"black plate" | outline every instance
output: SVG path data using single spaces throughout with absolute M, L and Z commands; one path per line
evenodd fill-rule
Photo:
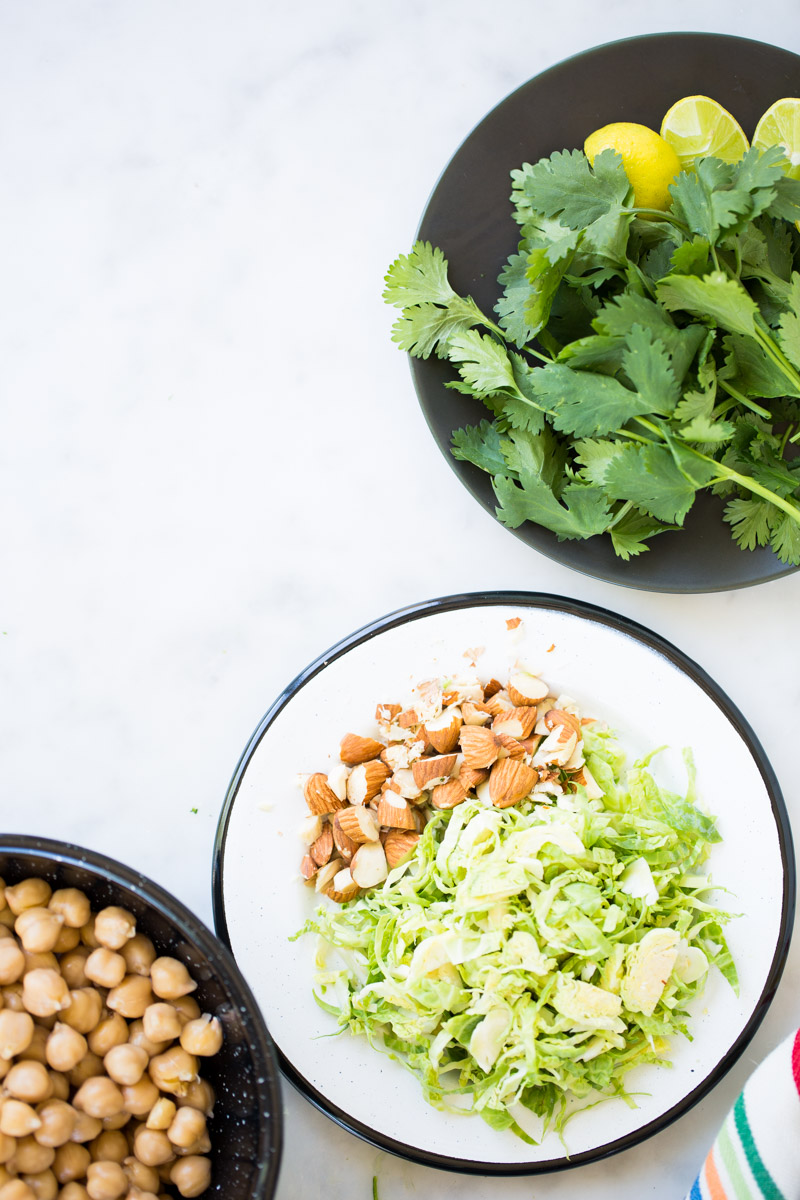
M 474 129 L 446 167 L 426 207 L 417 236 L 442 248 L 450 264 L 450 279 L 457 292 L 471 295 L 489 315 L 500 293 L 496 278 L 508 255 L 516 250 L 519 230 L 511 215 L 509 171 L 565 147 L 581 147 L 588 132 L 616 120 L 634 121 L 659 129 L 665 112 L 681 96 L 701 93 L 714 97 L 736 117 L 750 137 L 762 113 L 778 98 L 800 94 L 800 57 L 781 48 L 741 38 L 713 34 L 671 33 L 632 38 L 593 49 L 554 66 L 513 92 Z M 652 543 L 652 549 L 626 563 L 615 556 L 609 536 L 561 542 L 548 530 L 528 522 L 512 532 L 525 543 L 556 561 L 586 574 L 626 586 L 664 592 L 704 592 L 748 586 L 792 573 L 796 568 L 785 565 L 767 547 L 751 552 L 739 550 L 722 518 L 723 501 L 704 494 L 693 507 L 682 531 L 662 533 Z M 411 359 L 413 379 L 425 418 L 447 461 L 473 496 L 494 516 L 496 503 L 489 475 L 450 455 L 452 431 L 488 417 L 481 402 L 444 388 L 444 381 L 454 377 L 451 365 L 440 361 Z

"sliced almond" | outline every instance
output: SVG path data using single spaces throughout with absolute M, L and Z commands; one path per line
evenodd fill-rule
M 537 718 L 536 707 L 514 707 L 493 720 L 492 729 L 495 734 L 505 733 L 517 739 L 527 738 L 531 734 Z
M 332 828 L 330 824 L 326 824 L 322 832 L 310 848 L 309 854 L 318 866 L 322 867 L 330 860 L 334 847 L 334 841 Z
M 514 805 L 530 793 L 538 779 L 538 772 L 520 759 L 512 758 L 505 758 L 494 765 L 491 772 L 489 783 L 491 801 L 495 807 L 502 808 Z
M 318 870 L 315 879 L 315 890 L 319 893 L 323 893 L 339 871 L 344 865 L 340 859 L 336 858 L 331 860 Z
M 431 802 L 434 808 L 441 810 L 451 809 L 466 800 L 468 792 L 460 778 L 454 778 L 433 788 L 431 795 Z
M 407 800 L 392 790 L 387 788 L 382 794 L 377 810 L 377 818 L 380 825 L 393 828 L 411 830 L 415 829 L 415 822 L 411 808 Z
M 445 782 L 452 774 L 457 762 L 457 754 L 451 754 L 433 756 L 419 759 L 412 764 L 412 772 L 414 780 L 420 789 L 428 789 Z
M 317 873 L 319 868 L 317 864 L 309 854 L 306 854 L 301 861 L 300 870 L 302 876 L 307 882 L 313 878 Z
M 464 701 L 461 706 L 462 716 L 464 724 L 482 726 L 488 724 L 491 719 L 491 715 L 488 709 L 483 703 L 474 703 L 470 701 Z
M 498 758 L 500 750 L 500 743 L 493 730 L 475 725 L 464 725 L 460 732 L 460 744 L 464 757 L 464 762 L 467 767 L 480 769 L 491 766 Z
M 457 748 L 459 739 L 459 733 L 463 723 L 460 709 L 445 709 L 441 715 L 425 723 L 425 730 L 428 740 L 438 754 L 449 754 Z
M 382 844 L 377 840 L 360 846 L 354 855 L 350 867 L 352 877 L 360 887 L 369 888 L 377 885 L 386 879 L 388 872 L 387 858 Z
M 355 805 L 346 808 L 337 813 L 336 822 L 340 830 L 357 845 L 378 840 L 380 823 L 374 811 L 362 805 Z
M 368 762 L 359 764 L 353 768 L 348 778 L 347 791 L 348 798 L 351 804 L 360 805 L 369 803 L 379 792 L 384 781 L 389 777 L 390 771 L 386 764 L 378 760 L 372 760 Z
M 343 762 L 352 765 L 364 763 L 377 758 L 384 748 L 384 744 L 373 739 L 348 732 L 342 739 L 340 746 L 340 757 Z
M 328 897 L 338 903 L 344 903 L 356 897 L 359 891 L 359 886 L 353 878 L 349 867 L 345 867 L 337 872 L 325 893 Z
M 304 794 L 307 805 L 313 814 L 322 815 L 336 811 L 343 806 L 342 802 L 327 783 L 327 776 L 322 773 L 314 773 L 307 778 L 304 788 Z
M 392 830 L 387 836 L 384 843 L 384 849 L 389 869 L 393 869 L 413 854 L 419 841 L 420 836 L 417 832 L 399 831 Z
M 332 831 L 334 843 L 342 859 L 345 863 L 349 863 L 357 847 L 358 843 L 348 836 L 342 828 L 339 819 L 338 812 L 334 817 L 332 825 Z
M 548 695 L 548 686 L 537 676 L 530 672 L 520 670 L 513 673 L 510 677 L 507 689 L 510 699 L 516 707 L 528 706 L 535 706 Z
M 322 831 L 323 822 L 322 815 L 311 813 L 303 820 L 298 830 L 298 834 L 301 840 L 306 846 L 310 846 L 318 838 Z

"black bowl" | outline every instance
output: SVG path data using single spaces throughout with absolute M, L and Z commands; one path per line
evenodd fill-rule
M 449 262 L 451 284 L 460 294 L 470 294 L 489 316 L 501 292 L 496 279 L 509 254 L 516 250 L 519 233 L 511 214 L 509 171 L 565 147 L 581 147 L 588 132 L 614 121 L 634 121 L 658 129 L 668 108 L 682 96 L 701 93 L 714 97 L 734 115 L 750 137 L 761 114 L 779 97 L 800 95 L 800 56 L 778 47 L 736 37 L 701 33 L 667 33 L 636 37 L 594 48 L 553 66 L 507 97 L 472 131 L 446 167 L 427 204 L 417 236 L 441 248 Z M 568 567 L 608 581 L 645 590 L 689 593 L 744 587 L 788 574 L 797 569 L 782 563 L 768 547 L 749 552 L 739 549 L 722 519 L 724 501 L 703 493 L 692 508 L 681 531 L 659 534 L 647 552 L 626 562 L 616 557 L 607 534 L 582 541 L 558 541 L 554 533 L 529 521 L 513 532 L 522 542 Z M 411 359 L 412 375 L 422 409 L 435 440 L 466 489 L 494 516 L 496 504 L 489 475 L 469 463 L 455 460 L 449 451 L 453 431 L 488 417 L 481 402 L 444 388 L 445 381 L 456 376 L 450 365 L 437 359 Z
M 35 875 L 44 879 L 54 887 L 78 887 L 88 894 L 94 911 L 108 905 L 121 905 L 135 915 L 138 931 L 148 936 L 161 954 L 173 956 L 184 963 L 199 986 L 194 994 L 202 1010 L 218 1016 L 224 1028 L 224 1046 L 218 1055 L 204 1060 L 202 1073 L 217 1093 L 211 1133 L 212 1184 L 203 1196 L 239 1200 L 267 1200 L 274 1195 L 282 1145 L 282 1116 L 278 1066 L 274 1048 L 255 1000 L 229 951 L 185 906 L 149 878 L 99 853 L 46 838 L 0 834 L 0 877 L 10 884 Z

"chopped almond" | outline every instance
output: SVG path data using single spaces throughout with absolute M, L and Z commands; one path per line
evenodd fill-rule
M 420 722 L 416 710 L 412 709 L 404 710 L 397 716 L 396 723 L 400 726 L 406 728 L 411 728 L 417 726 Z
M 503 732 L 496 734 L 500 747 L 498 758 L 512 757 L 513 758 L 523 758 L 526 752 L 523 743 L 510 735 Z
M 488 724 L 491 719 L 491 715 L 487 707 L 482 703 L 474 703 L 470 701 L 464 701 L 461 707 L 464 724 L 482 726 Z
M 399 704 L 378 704 L 375 713 L 375 720 L 380 723 L 385 724 L 390 724 L 399 715 L 403 707 Z
M 456 778 L 434 787 L 431 794 L 431 804 L 438 810 L 451 809 L 466 800 L 468 792 L 460 778 Z
M 350 803 L 356 805 L 368 804 L 380 791 L 382 785 L 389 775 L 390 771 L 386 764 L 377 759 L 359 764 L 353 768 L 348 779 L 347 788 L 347 793 Z
M 567 725 L 579 738 L 582 734 L 581 721 L 571 713 L 561 709 L 552 708 L 545 714 L 544 719 L 545 724 L 548 729 L 552 730 L 559 725 Z
M 323 893 L 339 871 L 344 865 L 339 858 L 331 860 L 318 870 L 314 881 L 315 885 L 315 890 L 319 893 Z
M 457 760 L 457 754 L 450 754 L 433 756 L 419 759 L 414 762 L 411 769 L 415 783 L 422 789 L 428 789 L 446 781 L 452 774 L 455 768 Z
M 315 773 L 308 777 L 304 786 L 304 794 L 306 802 L 311 812 L 316 815 L 322 815 L 336 811 L 344 806 L 342 802 L 328 785 L 326 775 L 322 773 Z
M 338 903 L 344 903 L 356 897 L 359 891 L 359 886 L 354 880 L 349 867 L 345 867 L 338 871 L 326 891 L 328 897 Z
M 343 762 L 352 765 L 364 763 L 377 758 L 384 748 L 384 744 L 373 739 L 348 732 L 342 739 L 340 746 L 340 757 Z
M 459 774 L 458 779 L 468 792 L 476 788 L 489 778 L 490 772 L 488 769 L 477 769 L 463 766 Z
M 377 840 L 360 846 L 353 857 L 350 868 L 352 877 L 360 887 L 369 888 L 377 885 L 387 878 L 388 871 L 387 858 L 382 844 Z
M 334 848 L 334 841 L 332 828 L 330 824 L 326 824 L 323 829 L 320 835 L 311 846 L 309 851 L 310 855 L 314 861 L 320 867 L 324 866 L 330 859 Z
M 515 706 L 519 707 L 526 706 L 536 706 L 548 693 L 548 687 L 539 677 L 531 672 L 520 670 L 511 675 L 507 688 L 509 696 Z
M 428 740 L 438 754 L 448 754 L 454 751 L 458 745 L 459 733 L 463 723 L 460 710 L 451 710 L 445 709 L 440 716 L 426 722 L 425 731 Z
M 319 868 L 317 864 L 309 854 L 306 854 L 301 861 L 300 870 L 301 874 L 306 882 L 310 881 L 317 873 Z
M 484 687 L 483 690 L 484 701 L 487 701 L 496 694 L 502 690 L 502 684 L 493 677 Z
M 332 832 L 334 843 L 341 857 L 345 863 L 349 863 L 357 847 L 358 843 L 348 836 L 342 828 L 339 819 L 338 812 L 334 817 L 332 825 Z
M 538 772 L 519 759 L 507 758 L 496 763 L 491 772 L 489 783 L 491 801 L 495 807 L 502 808 L 514 805 L 529 794 L 538 779 Z
M 377 818 L 380 825 L 393 828 L 411 830 L 415 829 L 415 820 L 409 804 L 407 800 L 390 789 L 388 789 L 382 793 L 380 802 L 377 809 Z
M 393 869 L 412 855 L 419 841 L 419 833 L 394 830 L 388 833 L 384 843 L 384 850 L 389 870 Z
M 357 845 L 370 841 L 378 841 L 379 825 L 378 817 L 374 811 L 362 805 L 354 805 L 346 808 L 337 813 L 336 823 L 341 831 Z
M 466 766 L 479 769 L 491 766 L 498 758 L 500 750 L 500 743 L 493 730 L 479 726 L 464 725 L 460 732 L 460 743 Z
M 496 734 L 505 733 L 517 739 L 522 739 L 530 736 L 536 721 L 536 707 L 514 707 L 507 712 L 495 717 L 491 728 Z

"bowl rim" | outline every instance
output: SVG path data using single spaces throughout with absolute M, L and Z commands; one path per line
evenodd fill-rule
M 0 832 L 0 855 L 36 855 L 49 858 L 54 863 L 85 869 L 130 891 L 165 918 L 189 941 L 195 944 L 223 977 L 244 1016 L 250 1049 L 256 1061 L 256 1089 L 261 1109 L 269 1112 L 270 1121 L 260 1123 L 256 1182 L 253 1197 L 268 1200 L 275 1192 L 283 1148 L 283 1116 L 277 1053 L 259 1006 L 229 948 L 182 902 L 160 885 L 140 872 L 98 851 L 46 837 Z
M 785 966 L 792 934 L 796 894 L 796 873 L 791 828 L 780 785 L 758 737 L 738 707 L 700 665 L 667 639 L 628 617 L 587 602 L 550 593 L 500 590 L 487 592 L 453 594 L 408 605 L 375 619 L 340 640 L 306 666 L 275 698 L 248 741 L 233 774 L 222 805 L 214 843 L 212 875 L 212 896 L 215 930 L 228 949 L 232 950 L 225 909 L 224 862 L 226 842 L 233 806 L 249 763 L 267 729 L 294 696 L 330 663 L 379 634 L 424 617 L 466 608 L 495 606 L 547 608 L 602 624 L 635 640 L 660 654 L 697 684 L 720 709 L 746 745 L 763 779 L 775 820 L 783 866 L 783 884 L 781 922 L 772 963 L 761 994 L 743 1030 L 708 1077 L 666 1113 L 625 1136 L 574 1156 L 531 1163 L 500 1163 L 469 1160 L 420 1149 L 394 1139 L 350 1116 L 321 1093 L 295 1068 L 276 1043 L 275 1048 L 282 1072 L 304 1097 L 340 1127 L 376 1147 L 421 1165 L 470 1175 L 525 1176 L 564 1170 L 596 1162 L 639 1144 L 685 1115 L 721 1081 L 749 1044 L 765 1016 L 775 994 Z
M 638 560 L 612 560 L 609 567 L 598 567 L 584 561 L 564 563 L 559 553 L 561 544 L 547 528 L 527 520 L 515 528 L 506 527 L 497 519 L 494 503 L 482 494 L 480 484 L 486 476 L 469 463 L 455 459 L 450 450 L 450 434 L 443 438 L 436 427 L 430 384 L 425 382 L 430 360 L 406 355 L 415 394 L 428 430 L 436 446 L 463 488 L 495 522 L 530 549 L 589 579 L 597 579 L 625 588 L 656 593 L 694 595 L 754 587 L 786 577 L 800 571 L 800 565 L 781 563 L 773 551 L 768 559 L 772 567 L 768 572 L 711 582 L 686 582 L 676 585 L 667 578 L 642 578 L 636 570 Z M 686 44 L 706 42 L 722 53 L 726 45 L 774 51 L 793 57 L 800 68 L 800 54 L 778 43 L 715 31 L 667 29 L 615 39 L 592 46 L 557 60 L 514 88 L 489 108 L 473 125 L 453 149 L 437 176 L 424 203 L 414 234 L 414 241 L 429 240 L 425 232 L 431 208 L 441 187 L 445 185 L 458 159 L 487 122 L 493 121 L 504 108 L 513 108 L 521 95 L 534 85 L 558 79 L 560 73 L 585 60 L 626 45 L 644 48 L 670 40 Z M 741 555 L 765 554 L 768 548 L 760 546 L 756 552 L 740 550 Z M 539 535 L 528 533 L 532 524 Z M 700 503 L 706 498 L 704 494 L 697 498 Z M 743 557 L 742 570 L 748 560 Z M 657 554 L 657 542 L 652 549 Z

